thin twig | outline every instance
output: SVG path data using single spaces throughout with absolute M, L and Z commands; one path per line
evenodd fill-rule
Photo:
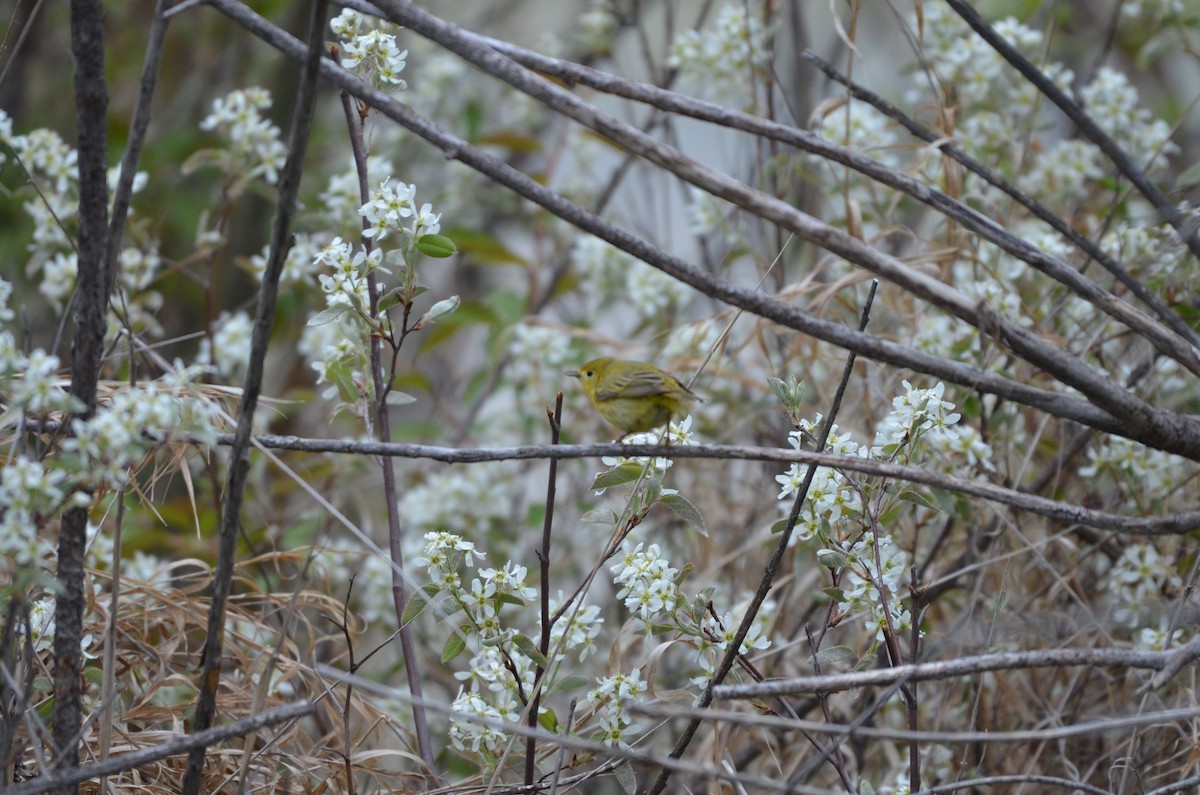
M 540 615 L 541 631 L 538 648 L 543 658 L 549 660 L 552 625 L 550 609 L 550 556 L 557 476 L 557 459 L 551 459 L 549 469 L 541 546 L 536 553 L 539 561 Z M 547 419 L 550 427 L 551 445 L 557 445 L 560 437 L 564 393 L 559 391 L 556 396 L 554 410 L 547 409 Z M 536 770 L 536 737 L 530 736 L 526 740 L 525 783 L 532 784 Z M 538 688 L 533 692 L 527 721 L 531 729 L 537 725 L 542 692 L 542 688 Z M 535 682 L 541 682 L 546 670 L 539 661 L 536 667 Z
M 780 679 L 754 684 L 725 685 L 714 689 L 714 699 L 741 699 L 809 693 L 830 693 L 863 687 L 907 681 L 924 681 L 951 678 L 990 671 L 1081 666 L 1086 665 L 1145 669 L 1159 671 L 1169 668 L 1176 670 L 1187 662 L 1200 658 L 1200 639 L 1185 647 L 1159 652 L 1139 651 L 1110 648 L 1083 648 L 1051 649 L 998 653 L 855 672 Z M 1160 687 L 1167 682 L 1156 682 Z
M 273 709 L 217 727 L 182 735 L 150 747 L 112 757 L 105 761 L 75 768 L 68 772 L 53 772 L 30 781 L 3 789 L 6 795 L 38 795 L 57 787 L 74 787 L 82 782 L 142 766 L 162 759 L 187 753 L 198 748 L 203 749 L 229 738 L 257 731 L 263 727 L 303 717 L 312 713 L 316 707 L 307 700 Z

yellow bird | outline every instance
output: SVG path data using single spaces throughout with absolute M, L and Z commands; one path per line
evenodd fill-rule
M 692 392 L 675 377 L 655 366 L 645 362 L 602 357 L 587 362 L 576 370 L 566 371 L 566 375 L 578 378 L 585 393 L 596 410 L 607 422 L 626 433 L 644 432 L 663 425 L 673 417 L 685 415 L 690 401 L 704 401 Z

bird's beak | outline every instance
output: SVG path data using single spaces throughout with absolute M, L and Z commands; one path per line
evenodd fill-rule
M 578 370 L 566 370 L 563 374 L 570 377 L 579 378 L 580 376 Z

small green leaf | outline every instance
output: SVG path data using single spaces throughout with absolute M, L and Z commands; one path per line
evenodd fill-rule
M 408 405 L 416 402 L 417 398 L 409 394 L 395 390 L 393 390 L 387 393 L 386 403 L 390 406 L 399 406 Z
M 873 653 L 868 653 L 863 656 L 854 667 L 853 672 L 857 672 L 874 668 L 878 657 Z
M 604 472 L 598 474 L 591 485 L 591 489 L 596 490 L 604 489 L 636 480 L 640 477 L 643 469 L 642 465 L 634 463 L 626 463 Z
M 828 587 L 821 589 L 821 592 L 837 603 L 844 603 L 847 599 L 843 589 L 836 587 Z
M 318 326 L 327 324 L 335 321 L 341 316 L 350 310 L 349 306 L 341 305 L 337 305 L 326 309 L 320 312 L 308 320 L 306 326 Z
M 459 631 L 451 633 L 441 653 L 441 663 L 448 663 L 465 650 L 466 646 L 464 631 L 470 628 L 464 628 Z
M 622 788 L 627 795 L 634 795 L 637 791 L 637 779 L 631 765 L 627 762 L 623 762 L 613 771 L 616 778 Z
M 401 303 L 402 297 L 402 289 L 398 287 L 389 291 L 380 298 L 378 305 L 378 310 L 380 314 L 385 313 L 392 308 Z
M 556 681 L 551 688 L 554 691 L 559 691 L 570 692 L 590 687 L 591 681 L 588 677 L 576 674 L 568 675 Z
M 406 625 L 422 613 L 429 603 L 428 599 L 423 595 L 414 594 L 409 600 L 402 615 L 401 624 Z
M 604 508 L 599 508 L 587 512 L 582 515 L 581 520 L 586 523 L 591 523 L 611 525 L 615 525 L 619 517 L 615 512 L 610 509 Z
M 495 598 L 501 604 L 510 604 L 520 606 L 524 606 L 528 603 L 518 597 L 510 593 L 505 593 L 501 594 L 497 594 Z
M 842 569 L 846 567 L 849 561 L 845 554 L 838 550 L 823 548 L 817 552 L 817 558 L 820 565 L 832 569 Z
M 707 526 L 702 516 L 696 507 L 685 498 L 677 494 L 666 494 L 661 497 L 661 502 L 682 519 L 698 531 L 703 536 L 708 537 Z
M 820 650 L 815 656 L 815 662 L 821 665 L 825 665 L 847 659 L 857 658 L 857 652 L 853 648 L 846 646 L 836 646 Z M 810 655 L 809 660 L 814 662 L 814 657 Z
M 484 232 L 464 227 L 447 230 L 447 236 L 454 240 L 458 250 L 474 263 L 487 265 L 494 264 L 505 264 L 528 265 L 527 261 L 519 255 L 509 249 L 497 238 Z
M 446 258 L 455 254 L 457 250 L 452 240 L 442 235 L 425 234 L 421 236 L 415 243 L 416 249 L 427 256 L 435 258 Z
M 770 530 L 771 534 L 776 534 L 781 533 L 788 528 L 788 520 L 785 518 L 773 523 Z
M 537 665 L 543 668 L 548 667 L 548 661 L 529 637 L 521 633 L 517 633 L 512 636 L 513 645 Z
M 943 512 L 943 506 L 936 504 L 925 495 L 917 491 L 910 489 L 903 489 L 897 496 L 902 500 L 933 510 L 939 512 Z
M 558 722 L 555 713 L 550 709 L 546 709 L 538 717 L 538 724 L 544 729 L 549 732 L 555 732 L 558 728 Z

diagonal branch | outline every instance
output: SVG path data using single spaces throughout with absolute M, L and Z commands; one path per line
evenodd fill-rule
M 918 371 L 1025 405 L 1157 448 L 1200 461 L 1200 419 L 1154 408 L 1134 399 L 1141 411 L 1114 414 L 1083 399 L 1058 392 L 1036 388 L 981 369 L 926 354 L 820 318 L 751 289 L 734 286 L 652 246 L 569 201 L 495 157 L 453 135 L 448 134 L 385 93 L 375 89 L 330 62 L 322 62 L 322 75 L 443 151 L 448 157 L 459 161 L 543 207 L 563 219 L 714 298 L 790 328 L 878 361 Z M 306 48 L 299 40 L 270 23 L 237 0 L 209 0 L 211 5 L 290 57 L 301 58 Z M 1060 360 L 1072 359 L 1069 354 L 1043 342 L 1043 351 Z M 1096 374 L 1109 393 L 1113 382 Z M 868 249 L 876 256 L 905 267 L 901 263 Z
M 573 85 L 577 83 L 616 96 L 650 104 L 660 109 L 778 141 L 855 170 L 934 209 L 1068 288 L 1103 312 L 1146 337 L 1160 351 L 1178 361 L 1190 371 L 1200 376 L 1200 335 L 1099 248 L 1059 218 L 951 145 L 939 148 L 995 184 L 1098 261 L 1150 307 L 1171 330 L 1165 329 L 1112 293 L 1104 289 L 1073 268 L 1024 241 L 979 212 L 924 183 L 849 148 L 834 144 L 807 130 L 800 129 L 557 58 L 548 57 L 516 45 L 463 31 L 463 35 L 506 55 L 523 66 Z M 935 141 L 935 136 L 899 114 L 907 129 L 922 140 Z M 839 81 L 848 82 L 809 51 L 804 56 Z M 876 106 L 877 98 L 854 85 L 855 96 Z M 896 119 L 895 108 L 888 115 Z
M 1005 40 L 964 0 L 944 0 L 948 5 L 982 38 L 1079 127 L 1080 131 L 1100 149 L 1175 230 L 1194 255 L 1200 259 L 1200 239 L 1195 228 L 1189 228 L 1186 220 L 1180 211 L 1145 174 L 1117 142 L 1102 130 L 1090 116 L 1023 55 Z
M 434 41 L 488 73 L 533 96 L 542 103 L 705 191 L 750 211 L 843 258 L 869 270 L 980 329 L 1009 350 L 1086 395 L 1095 404 L 1114 415 L 1124 417 L 1148 432 L 1165 420 L 1164 413 L 1142 401 L 1107 376 L 978 301 L 884 253 L 845 232 L 829 226 L 773 196 L 754 189 L 692 158 L 585 102 L 568 91 L 520 66 L 515 61 L 476 41 L 452 25 L 410 4 L 389 0 L 375 0 L 388 19 Z M 1160 430 L 1172 435 L 1181 432 L 1184 425 L 1193 425 L 1192 432 L 1200 434 L 1200 424 L 1179 414 Z

